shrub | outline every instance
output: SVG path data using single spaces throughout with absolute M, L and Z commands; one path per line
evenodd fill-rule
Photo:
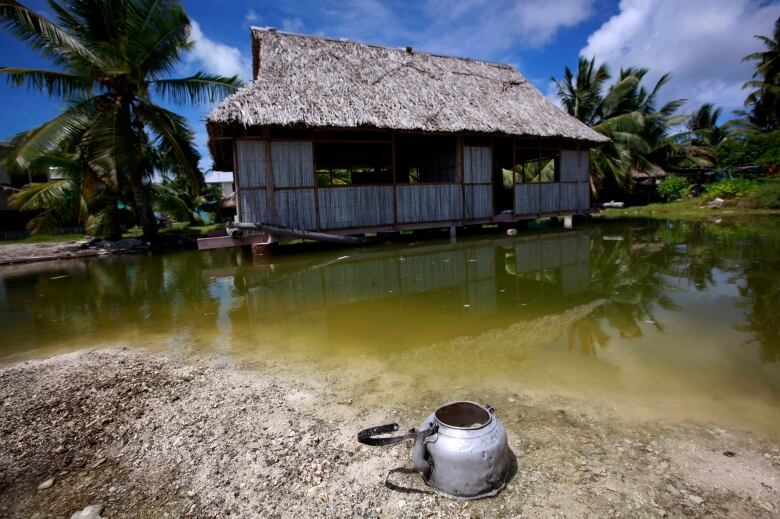
M 735 178 L 733 179 L 726 179 L 707 185 L 705 189 L 705 193 L 708 198 L 740 198 L 748 195 L 760 185 L 757 181 L 741 178 Z
M 741 139 L 729 140 L 722 143 L 717 147 L 719 166 L 724 167 L 733 167 L 747 165 L 780 165 L 780 129 L 772 132 L 751 134 Z
M 780 209 L 780 178 L 773 178 L 768 180 L 764 183 L 756 190 L 755 195 L 758 200 L 761 207 L 769 209 Z
M 687 179 L 679 176 L 669 176 L 660 183 L 657 189 L 660 197 L 665 201 L 670 201 L 680 199 L 687 195 L 691 187 Z

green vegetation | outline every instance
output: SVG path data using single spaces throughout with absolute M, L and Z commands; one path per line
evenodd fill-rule
M 780 129 L 767 133 L 752 133 L 738 139 L 726 140 L 719 144 L 717 151 L 720 167 L 736 167 L 744 165 L 759 165 L 776 166 L 780 165 Z
M 701 196 L 685 198 L 667 203 L 659 203 L 621 209 L 608 209 L 595 216 L 603 219 L 647 217 L 654 218 L 700 218 L 721 214 L 734 216 L 754 214 L 777 214 L 780 207 L 780 178 L 770 178 L 760 181 L 739 179 L 724 180 L 711 184 Z M 722 199 L 723 203 L 710 203 L 716 198 Z
M 658 192 L 661 198 L 666 202 L 680 199 L 686 196 L 690 190 L 691 187 L 689 182 L 685 177 L 675 176 L 669 176 L 658 185 Z
M 158 227 L 152 208 L 161 207 L 183 214 L 190 209 L 203 187 L 203 177 L 198 167 L 199 155 L 193 144 L 194 133 L 183 117 L 156 104 L 155 96 L 178 105 L 215 102 L 241 84 L 239 80 L 199 72 L 184 79 L 165 79 L 192 46 L 189 36 L 190 22 L 180 4 L 167 0 L 67 0 L 49 3 L 55 22 L 14 1 L 0 1 L 0 21 L 12 34 L 51 61 L 55 70 L 3 67 L 0 71 L 12 84 L 35 89 L 66 102 L 66 108 L 52 120 L 14 137 L 3 161 L 11 174 L 39 173 L 48 178 L 53 167 L 58 174 L 55 180 L 29 184 L 11 199 L 20 209 L 38 212 L 31 222 L 32 231 L 43 232 L 76 221 L 83 224 L 93 233 L 112 238 L 119 238 L 120 206 L 126 206 L 148 240 L 156 241 Z M 152 184 L 151 179 L 155 173 L 179 183 Z
M 762 183 L 757 181 L 743 178 L 736 178 L 721 180 L 706 186 L 705 193 L 708 198 L 719 198 L 723 199 L 740 198 L 747 196 L 754 192 Z

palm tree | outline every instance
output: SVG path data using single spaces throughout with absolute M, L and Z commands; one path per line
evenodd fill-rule
M 744 57 L 742 61 L 757 61 L 756 68 L 751 80 L 744 84 L 743 88 L 752 89 L 744 104 L 749 107 L 748 121 L 763 131 L 770 131 L 780 128 L 780 16 L 775 22 L 774 31 L 772 37 L 760 35 L 754 35 L 766 47 L 765 51 L 752 53 Z
M 588 60 L 581 57 L 578 64 L 576 79 L 574 73 L 566 66 L 563 82 L 551 77 L 556 86 L 561 104 L 568 113 L 591 127 L 596 131 L 610 138 L 610 142 L 590 151 L 591 173 L 591 189 L 595 193 L 606 184 L 610 184 L 622 191 L 628 190 L 633 155 L 645 151 L 647 146 L 640 134 L 644 119 L 640 112 L 620 109 L 623 98 L 636 84 L 638 79 L 632 76 L 624 77 L 608 88 L 606 94 L 602 93 L 610 76 L 607 65 L 595 66 L 595 58 Z
M 718 125 L 718 120 L 722 112 L 721 108 L 717 108 L 711 103 L 705 103 L 697 110 L 690 115 L 686 124 L 687 129 L 695 136 L 694 141 L 695 143 L 709 146 L 714 148 L 726 139 L 727 133 L 724 126 Z
M 53 62 L 57 70 L 3 67 L 0 71 L 13 85 L 24 85 L 70 101 L 70 105 L 57 116 L 20 139 L 6 162 L 15 168 L 24 169 L 51 152 L 63 148 L 83 148 L 91 150 L 89 160 L 109 161 L 117 177 L 117 194 L 128 193 L 137 218 L 147 239 L 155 240 L 157 230 L 149 195 L 149 182 L 154 171 L 154 161 L 149 157 L 158 152 L 175 165 L 176 174 L 189 178 L 193 186 L 199 185 L 203 177 L 197 166 L 199 156 L 193 145 L 193 132 L 183 117 L 156 104 L 152 98 L 154 93 L 176 104 L 191 104 L 215 101 L 241 85 L 240 80 L 199 72 L 182 79 L 165 78 L 193 44 L 188 38 L 190 22 L 181 6 L 169 0 L 48 0 L 56 19 L 55 23 L 14 0 L 0 0 L 0 22 L 18 38 Z

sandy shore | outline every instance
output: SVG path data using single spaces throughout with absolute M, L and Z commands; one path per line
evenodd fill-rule
M 394 471 L 390 480 L 413 491 L 401 492 L 384 486 L 389 470 L 410 465 L 408 445 L 376 449 L 359 445 L 353 437 L 358 428 L 397 420 L 404 425 L 417 423 L 428 409 L 447 400 L 446 395 L 425 394 L 416 409 L 394 406 L 368 408 L 342 390 L 335 375 L 296 376 L 267 365 L 253 365 L 251 371 L 116 349 L 75 353 L 0 369 L 0 517 L 66 517 L 93 504 L 103 508 L 102 517 L 304 517 L 308 516 L 427 517 L 776 517 L 780 508 L 780 445 L 771 439 L 705 424 L 635 423 L 567 398 L 495 393 L 488 395 L 509 431 L 511 447 L 518 458 L 518 471 L 506 489 L 495 498 L 463 503 L 430 493 L 415 475 Z

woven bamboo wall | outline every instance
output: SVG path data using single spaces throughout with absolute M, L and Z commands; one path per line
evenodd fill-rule
M 530 215 L 539 213 L 539 198 L 540 184 L 517 184 L 515 187 L 515 214 L 522 215 Z
M 562 184 L 556 183 L 542 183 L 540 186 L 540 212 L 545 213 L 557 212 L 559 209 L 559 197 Z
M 276 188 L 314 186 L 314 170 L 312 150 L 312 143 L 308 141 L 276 141 L 271 143 L 272 168 L 274 185 Z
M 577 191 L 578 183 L 565 183 L 561 184 L 560 195 L 560 209 L 563 211 L 573 211 L 578 209 Z
M 401 223 L 447 221 L 460 220 L 462 213 L 462 197 L 461 186 L 457 184 L 433 184 L 429 185 L 397 185 L 397 200 L 398 220 Z
M 465 183 L 491 183 L 492 161 L 492 147 L 484 147 L 464 146 L 464 179 Z
M 236 162 L 239 218 L 243 221 L 262 222 L 308 230 L 360 228 L 398 224 L 469 221 L 493 216 L 492 153 L 491 147 L 467 146 L 463 148 L 464 166 L 464 184 L 399 184 L 396 189 L 397 215 L 393 215 L 393 186 L 364 186 L 316 188 L 311 141 L 271 141 L 270 156 L 266 153 L 269 143 L 258 140 L 237 140 L 236 145 Z M 561 183 L 515 185 L 514 211 L 517 216 L 581 212 L 589 208 L 590 196 L 588 181 L 589 165 L 587 151 L 561 150 L 559 171 Z M 270 167 L 274 183 L 273 201 L 266 197 L 266 170 Z M 273 212 L 267 206 L 273 202 Z
M 243 222 L 250 222 L 255 223 L 260 222 L 267 223 L 268 219 L 266 197 L 266 189 L 245 189 L 238 190 L 238 199 L 239 219 Z
M 263 143 L 261 141 L 247 140 L 238 140 L 236 144 L 236 149 L 238 176 L 238 187 L 257 187 L 266 185 L 265 176 L 265 163 L 266 161 Z
M 465 201 L 464 214 L 463 218 L 467 221 L 480 218 L 487 218 L 493 216 L 492 197 L 492 186 L 488 185 L 467 185 L 464 186 L 465 192 Z
M 334 187 L 318 189 L 320 222 L 322 229 L 333 229 L 353 227 L 365 227 L 392 224 L 394 219 L 393 210 L 393 186 L 364 186 L 362 187 Z
M 295 190 L 277 190 L 275 193 L 275 207 L 276 217 L 272 223 L 283 227 L 287 227 L 295 229 L 316 229 L 316 218 L 314 189 L 297 189 Z

